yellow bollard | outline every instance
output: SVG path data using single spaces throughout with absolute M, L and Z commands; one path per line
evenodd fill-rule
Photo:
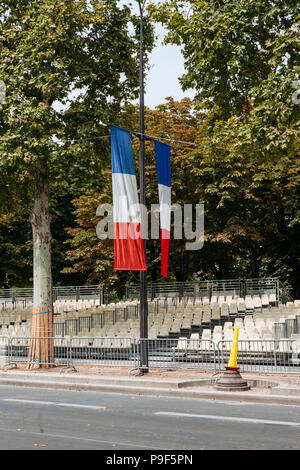
M 238 339 L 239 329 L 235 327 L 234 333 L 231 350 L 230 358 L 227 366 L 225 366 L 225 371 L 221 374 L 214 387 L 218 390 L 233 391 L 246 391 L 251 389 L 247 382 L 241 377 L 237 363 Z
M 231 348 L 231 352 L 229 361 L 227 367 L 231 369 L 236 369 L 238 368 L 237 364 L 237 360 L 238 342 L 239 328 L 235 328 L 234 331 L 233 339 Z

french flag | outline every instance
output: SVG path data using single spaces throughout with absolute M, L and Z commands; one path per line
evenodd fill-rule
M 171 148 L 169 145 L 156 141 L 155 142 L 156 166 L 157 166 L 158 184 L 160 211 L 161 245 L 161 275 L 167 278 L 168 270 L 168 261 L 169 254 L 170 232 L 171 206 L 171 167 L 170 160 Z
M 114 270 L 147 271 L 144 244 L 141 232 L 141 218 L 138 197 L 137 186 L 132 147 L 129 131 L 112 125 L 111 128 L 111 149 L 112 171 L 113 200 L 114 238 Z

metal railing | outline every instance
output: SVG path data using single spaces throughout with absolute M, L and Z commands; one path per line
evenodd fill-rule
M 70 300 L 99 299 L 101 304 L 103 304 L 105 299 L 105 294 L 107 299 L 108 299 L 107 293 L 106 295 L 103 286 L 91 285 L 89 286 L 73 286 L 53 287 L 53 300 Z M 24 302 L 32 300 L 33 296 L 33 288 L 12 288 L 8 289 L 0 289 L 0 303 L 7 302 L 13 302 L 22 301 Z
M 230 356 L 231 341 L 221 341 L 217 343 L 210 340 L 201 340 L 184 338 L 176 339 L 147 339 L 135 340 L 131 338 L 85 337 L 57 337 L 51 338 L 34 338 L 39 340 L 52 342 L 53 348 L 53 354 L 51 364 L 58 366 L 97 366 L 142 368 L 146 367 L 140 364 L 140 352 L 142 347 L 146 350 L 149 362 L 148 369 L 209 371 L 216 373 L 224 369 Z M 293 339 L 272 340 L 239 340 L 238 351 L 238 362 L 241 372 L 300 374 L 300 341 Z M 0 364 L 19 364 L 24 365 L 28 363 L 31 337 L 9 337 L 1 336 L 0 341 Z
M 278 302 L 285 303 L 293 300 L 287 289 L 286 289 L 278 278 L 263 278 L 261 279 L 248 279 L 244 280 L 244 295 L 260 295 L 265 294 L 269 295 L 274 293 Z
M 148 283 L 148 298 L 158 298 L 177 297 L 181 298 L 183 297 L 200 298 L 206 296 L 210 297 L 217 293 L 223 293 L 226 295 L 240 295 L 242 291 L 242 280 L 214 280 L 194 282 L 174 282 L 170 283 L 166 282 Z M 139 284 L 134 284 L 126 286 L 126 298 L 129 299 L 139 298 Z
M 118 308 L 96 312 L 90 314 L 82 312 L 77 318 L 67 318 L 62 321 L 58 321 L 60 320 L 59 316 L 55 317 L 54 324 L 54 330 L 55 334 L 60 336 L 71 335 L 76 335 L 81 331 L 85 331 L 89 332 L 94 329 L 102 328 L 107 325 L 113 326 L 118 322 L 125 322 L 129 320 L 137 320 L 139 317 L 139 305 L 133 305 L 122 308 Z
M 226 295 L 238 295 L 242 297 L 249 295 L 275 294 L 277 302 L 285 303 L 293 299 L 287 290 L 277 278 L 264 278 L 262 279 L 237 279 L 197 281 L 177 282 L 164 282 L 148 283 L 148 299 L 161 298 L 191 298 L 195 299 L 199 298 Z M 72 300 L 99 299 L 101 305 L 118 301 L 116 296 L 104 289 L 103 286 L 92 285 L 88 286 L 66 286 L 53 288 L 53 300 Z M 33 288 L 11 288 L 9 289 L 0 289 L 0 310 L 10 303 L 11 308 L 15 308 L 16 302 L 22 302 L 25 308 L 32 301 L 33 295 Z M 139 299 L 139 284 L 126 285 L 125 299 Z
M 206 297 L 210 298 L 214 295 L 221 296 L 233 296 L 237 295 L 243 297 L 250 295 L 274 294 L 277 302 L 286 302 L 293 299 L 281 283 L 278 278 L 265 278 L 261 279 L 244 279 L 218 280 L 175 282 L 170 283 L 166 282 L 148 283 L 148 299 L 175 297 L 175 298 L 190 297 L 196 299 Z M 126 286 L 126 299 L 135 299 L 139 298 L 139 284 L 135 284 Z

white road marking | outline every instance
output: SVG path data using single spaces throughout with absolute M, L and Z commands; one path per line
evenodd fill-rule
M 5 402 L 11 402 L 15 403 L 32 404 L 50 406 L 64 407 L 79 408 L 86 409 L 99 410 L 103 410 L 107 408 L 104 406 L 98 406 L 88 405 L 69 403 L 54 402 L 44 401 L 31 400 L 19 399 L 3 399 L 0 401 Z
M 256 424 L 260 424 L 277 425 L 293 427 L 300 427 L 300 423 L 294 422 L 277 421 L 248 418 L 233 417 L 213 415 L 208 415 L 194 414 L 174 412 L 165 412 L 156 412 L 155 415 L 166 416 L 180 417 L 189 418 L 197 418 L 207 420 L 212 420 L 231 421 L 249 423 Z

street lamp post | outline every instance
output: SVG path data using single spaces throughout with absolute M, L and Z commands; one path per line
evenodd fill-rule
M 140 143 L 140 204 L 144 206 L 146 202 L 145 185 L 145 128 L 144 105 L 144 55 L 143 38 L 144 34 L 143 25 L 143 16 L 146 0 L 138 0 L 140 15 L 140 59 L 139 66 L 140 88 L 140 137 L 139 135 Z M 147 287 L 147 275 L 146 271 L 140 271 L 140 338 L 146 340 L 148 337 L 148 310 Z M 143 374 L 148 372 L 148 349 L 147 341 L 141 341 L 140 360 L 140 373 Z M 146 239 L 144 239 L 144 244 L 145 254 L 146 256 Z

